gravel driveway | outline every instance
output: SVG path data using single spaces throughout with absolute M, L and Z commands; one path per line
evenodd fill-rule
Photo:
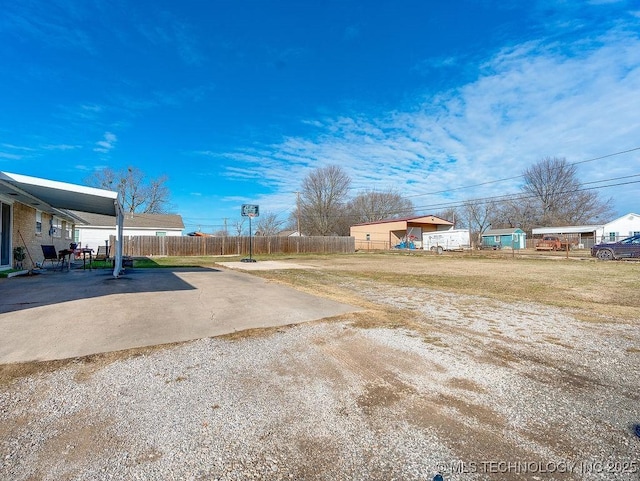
M 273 329 L 245 337 L 205 339 L 113 360 L 96 357 L 77 360 L 55 370 L 25 377 L 0 387 L 0 480 L 104 480 L 108 479 L 197 480 L 291 479 L 428 480 L 440 471 L 446 480 L 493 479 L 639 479 L 640 440 L 634 432 L 640 422 L 640 335 L 635 325 L 619 323 L 590 323 L 574 319 L 568 311 L 532 304 L 507 304 L 479 297 L 455 295 L 426 289 L 374 285 L 366 282 L 345 286 L 372 303 L 410 318 L 409 328 L 365 328 L 368 313 L 349 314 L 330 320 Z

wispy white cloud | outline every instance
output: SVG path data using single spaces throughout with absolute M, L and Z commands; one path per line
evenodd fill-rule
M 32 147 L 14 145 L 12 144 L 4 143 L 3 142 L 2 147 L 12 150 L 22 151 L 31 152 L 35 151 L 36 149 Z
M 483 64 L 479 78 L 457 89 L 427 96 L 412 110 L 307 121 L 316 131 L 308 136 L 287 138 L 278 144 L 227 154 L 234 163 L 226 168 L 225 175 L 236 180 L 252 179 L 273 188 L 275 196 L 296 190 L 309 170 L 329 164 L 337 164 L 345 168 L 352 178 L 355 190 L 395 188 L 425 207 L 443 202 L 515 192 L 519 186 L 518 179 L 483 187 L 434 195 L 428 193 L 520 175 L 524 169 L 546 156 L 566 157 L 569 163 L 639 146 L 640 126 L 637 121 L 640 103 L 640 40 L 633 32 L 615 28 L 600 37 L 568 44 L 531 42 L 504 49 Z M 584 182 L 637 173 L 639 163 L 613 158 L 605 163 L 588 163 L 580 166 L 579 173 Z
M 204 62 L 205 57 L 201 50 L 195 33 L 192 26 L 188 23 L 177 18 L 165 11 L 164 13 L 152 19 L 153 23 L 141 22 L 138 27 L 140 34 L 149 42 L 154 45 L 165 45 L 175 49 L 180 58 L 187 64 L 192 65 L 199 65 Z
M 95 172 L 100 171 L 108 167 L 107 165 L 91 164 L 93 165 L 77 164 L 75 166 L 74 164 L 74 169 L 83 172 Z
M 104 111 L 104 106 L 95 104 L 84 104 L 80 106 L 80 109 L 85 112 L 98 113 L 100 113 Z
M 422 75 L 431 75 L 435 71 L 439 71 L 445 69 L 450 69 L 459 67 L 461 62 L 460 58 L 453 56 L 448 56 L 446 57 L 435 57 L 422 60 L 414 65 L 413 70 Z
M 117 136 L 110 132 L 105 132 L 103 139 L 95 143 L 96 147 L 93 149 L 95 152 L 106 153 L 110 152 L 114 148 L 117 141 Z
M 20 160 L 24 157 L 22 155 L 9 153 L 5 152 L 0 152 L 0 159 L 15 160 Z
M 42 149 L 52 151 L 52 150 L 65 151 L 80 149 L 83 148 L 79 145 L 61 144 L 48 144 L 50 145 L 46 145 L 42 146 Z
M 5 143 L 0 146 L 12 153 L 6 152 L 4 154 L 0 154 L 7 158 L 17 159 L 32 158 L 40 156 L 45 152 L 42 151 L 61 151 L 74 150 L 82 147 L 78 145 L 58 144 L 51 144 L 34 146 L 18 145 Z
M 5 21 L 0 23 L 0 29 L 21 37 L 28 36 L 46 45 L 67 48 L 81 49 L 91 53 L 95 53 L 95 47 L 89 35 L 83 28 L 78 26 L 86 19 L 86 14 L 78 2 L 60 2 L 53 8 L 26 8 L 22 2 L 10 2 L 3 6 L 3 14 Z

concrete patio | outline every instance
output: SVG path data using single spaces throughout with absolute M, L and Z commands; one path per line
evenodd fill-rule
M 202 268 L 177 268 L 173 269 L 129 269 L 122 277 L 114 279 L 109 269 L 92 270 L 46 271 L 40 274 L 0 280 L 0 363 L 63 359 L 104 352 L 211 337 L 248 329 L 270 327 L 310 321 L 354 311 L 355 307 L 306 294 L 235 270 Z

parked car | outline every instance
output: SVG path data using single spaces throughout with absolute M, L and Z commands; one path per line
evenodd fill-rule
M 616 242 L 608 243 L 602 243 L 594 245 L 591 249 L 591 254 L 592 256 L 602 260 L 615 260 L 625 258 L 640 258 L 640 234 L 639 234 L 621 240 Z

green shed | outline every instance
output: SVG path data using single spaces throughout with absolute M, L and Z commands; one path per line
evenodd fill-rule
M 481 235 L 483 247 L 494 248 L 505 248 L 522 249 L 526 248 L 526 234 L 521 228 L 509 228 L 507 229 L 493 229 L 487 231 Z

